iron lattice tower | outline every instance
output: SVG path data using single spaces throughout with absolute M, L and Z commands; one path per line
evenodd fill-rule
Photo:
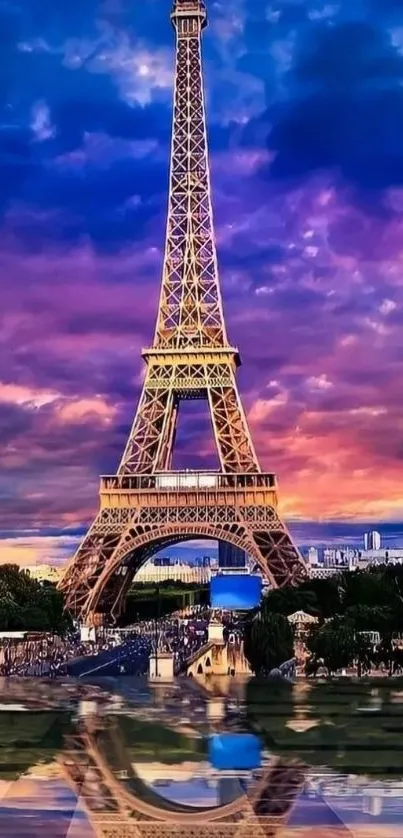
M 201 537 L 226 540 L 246 550 L 273 586 L 297 583 L 307 575 L 306 567 L 277 512 L 276 475 L 261 472 L 234 377 L 240 362 L 238 349 L 230 345 L 227 337 L 219 285 L 211 197 L 201 56 L 201 34 L 208 22 L 204 0 L 175 0 L 171 18 L 176 34 L 176 68 L 170 172 L 170 186 L 163 275 L 153 347 L 143 350 L 146 372 L 140 400 L 123 457 L 115 475 L 101 478 L 99 513 L 67 569 L 60 585 L 67 595 L 67 606 L 87 621 L 101 622 L 104 614 L 117 618 L 133 575 L 151 554 L 182 539 Z M 172 472 L 172 460 L 179 405 L 183 399 L 206 399 L 209 408 L 220 464 L 220 472 Z
M 100 838 L 293 838 L 294 829 L 288 830 L 286 824 L 305 782 L 306 768 L 301 762 L 273 758 L 254 773 L 253 781 L 245 792 L 231 802 L 209 809 L 183 805 L 167 806 L 164 799 L 155 794 L 151 797 L 146 785 L 142 782 L 130 757 L 118 726 L 112 716 L 100 722 L 99 717 L 87 716 L 65 740 L 65 746 L 58 758 L 63 777 L 76 795 L 87 815 L 95 834 Z M 109 757 L 113 758 L 112 767 L 105 755 L 105 744 L 107 744 Z

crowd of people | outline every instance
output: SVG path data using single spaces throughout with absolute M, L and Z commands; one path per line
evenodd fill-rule
M 208 636 L 208 622 L 206 619 L 198 618 L 187 620 L 175 620 L 164 626 L 161 636 L 160 648 L 173 653 L 174 659 L 174 667 L 176 674 L 180 674 L 185 668 L 185 662 L 207 642 Z
M 73 652 L 74 645 L 72 641 L 62 642 L 57 638 L 50 636 L 37 640 L 26 640 L 16 643 L 11 640 L 5 640 L 2 645 L 1 652 L 0 675 L 5 676 L 34 677 L 55 677 L 66 674 L 65 666 L 69 651 Z
M 28 639 L 17 642 L 11 638 L 3 640 L 0 650 L 0 675 L 5 676 L 45 677 L 52 678 L 69 675 L 80 677 L 87 675 L 145 675 L 148 671 L 150 653 L 171 652 L 174 657 L 174 667 L 177 674 L 184 671 L 186 661 L 208 640 L 208 615 L 198 611 L 159 620 L 140 622 L 123 631 L 105 631 L 90 639 L 83 641 L 78 630 L 63 639 L 48 634 L 32 640 Z

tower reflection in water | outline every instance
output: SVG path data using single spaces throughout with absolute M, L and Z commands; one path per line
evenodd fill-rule
M 126 679 L 120 683 L 111 681 L 93 686 L 10 682 L 0 690 L 0 836 L 18 838 L 88 838 L 99 835 L 108 838 L 260 838 L 309 838 L 339 838 L 353 835 L 362 838 L 395 838 L 403 834 L 403 786 L 400 777 L 388 777 L 380 760 L 384 758 L 379 746 L 385 731 L 398 723 L 402 705 L 397 691 L 386 691 L 377 705 L 384 710 L 376 728 L 366 711 L 373 697 L 360 686 L 349 696 L 331 685 L 288 687 L 288 694 L 279 694 L 267 685 L 257 696 L 248 688 L 243 699 L 232 679 L 228 694 L 208 696 L 202 686 L 185 680 L 165 687 L 152 687 Z M 359 770 L 359 763 L 365 759 L 369 767 Z M 349 740 L 350 754 L 345 746 L 343 736 Z M 376 731 L 377 745 L 368 731 Z

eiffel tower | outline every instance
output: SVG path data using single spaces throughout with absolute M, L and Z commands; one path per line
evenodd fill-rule
M 98 838 L 292 838 L 295 830 L 288 832 L 286 826 L 289 815 L 305 783 L 306 767 L 300 761 L 275 758 L 255 772 L 250 785 L 237 800 L 208 809 L 178 804 L 169 805 L 149 788 L 144 795 L 144 785 L 129 757 L 122 737 L 113 719 L 108 721 L 88 716 L 65 739 L 65 745 L 58 759 L 62 775 L 75 794 L 81 806 L 85 811 Z M 105 744 L 113 760 L 114 769 L 109 765 L 105 755 Z M 122 770 L 115 769 L 119 765 Z
M 228 342 L 220 292 L 212 211 L 201 56 L 201 33 L 208 23 L 204 0 L 176 0 L 170 17 L 176 34 L 176 63 L 169 202 L 163 272 L 158 313 L 153 345 L 141 352 L 146 364 L 145 380 L 129 438 L 116 475 L 100 477 L 100 510 L 62 578 L 60 588 L 65 592 L 67 607 L 88 624 L 99 625 L 107 619 L 117 621 L 134 574 L 153 553 L 179 541 L 201 537 L 227 541 L 243 549 L 260 568 L 263 576 L 273 587 L 299 583 L 307 574 L 307 568 L 277 512 L 277 487 L 275 474 L 261 471 L 237 388 L 235 374 L 241 362 L 238 350 Z M 172 457 L 180 401 L 192 399 L 207 400 L 220 464 L 220 471 L 172 471 Z

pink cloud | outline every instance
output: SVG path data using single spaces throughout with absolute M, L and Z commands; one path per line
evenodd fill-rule
M 348 192 L 337 190 L 327 178 L 316 178 L 286 195 L 268 185 L 266 195 L 255 188 L 261 175 L 252 176 L 260 156 L 239 153 L 226 161 L 239 159 L 240 179 L 229 178 L 224 159 L 217 161 L 216 209 L 221 277 L 230 339 L 240 347 L 244 362 L 239 381 L 262 466 L 279 474 L 282 506 L 286 514 L 309 517 L 387 517 L 398 513 L 400 498 L 402 352 L 401 347 L 401 312 L 403 304 L 403 222 L 397 218 L 369 218 L 350 203 Z M 0 399 L 3 444 L 0 453 L 4 499 L 0 513 L 3 526 L 62 526 L 88 522 L 97 509 L 98 473 L 115 469 L 122 454 L 144 371 L 140 349 L 151 342 L 155 321 L 163 254 L 153 243 L 162 241 L 151 228 L 143 244 L 112 255 L 98 253 L 90 244 L 33 254 L 23 250 L 15 233 L 15 208 L 2 231 L 0 270 L 10 280 L 0 286 L 2 356 Z M 201 424 L 197 439 L 198 467 L 211 462 L 212 441 Z M 182 433 L 181 464 L 196 450 L 190 418 Z

